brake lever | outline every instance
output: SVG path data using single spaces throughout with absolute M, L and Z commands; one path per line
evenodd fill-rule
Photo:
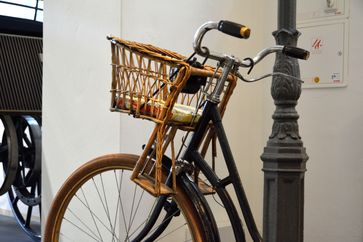
M 268 77 L 278 76 L 290 79 L 296 81 L 300 83 L 304 83 L 304 81 L 299 78 L 298 78 L 294 76 L 290 75 L 280 72 L 275 72 L 263 75 L 257 78 L 247 79 L 243 77 L 243 75 L 238 72 L 235 72 L 235 75 L 240 79 L 245 82 L 250 83 L 256 82 Z

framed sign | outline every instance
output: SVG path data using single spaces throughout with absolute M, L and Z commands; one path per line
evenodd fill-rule
M 299 62 L 300 66 L 301 77 L 304 82 L 303 87 L 341 87 L 347 85 L 348 67 L 348 37 L 347 20 L 337 21 L 322 22 L 311 24 L 299 25 L 301 26 L 297 29 L 302 33 L 298 42 L 300 47 L 310 50 L 310 57 L 308 61 L 304 62 L 303 61 Z
M 309 50 L 311 54 L 309 60 L 305 62 L 300 62 L 301 76 L 304 82 L 303 87 L 309 88 L 332 87 L 342 87 L 347 85 L 348 69 L 349 11 L 349 0 L 306 0 L 302 1 L 298 1 L 297 12 L 297 27 L 301 34 L 297 45 Z
M 349 0 L 305 0 L 301 1 L 297 1 L 297 20 L 299 23 L 320 20 L 325 20 L 348 17 L 349 12 L 348 5 Z

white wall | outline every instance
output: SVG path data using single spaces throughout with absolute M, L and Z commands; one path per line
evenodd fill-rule
M 348 87 L 344 88 L 315 90 L 304 89 L 299 107 L 301 130 L 301 134 L 305 142 L 310 159 L 308 163 L 308 171 L 306 175 L 305 236 L 307 241 L 340 241 L 359 242 L 363 241 L 363 151 L 362 147 L 363 127 L 363 74 L 361 64 L 363 49 L 362 45 L 363 37 L 361 29 L 363 21 L 363 2 L 359 0 L 351 0 L 350 12 L 349 71 Z M 330 64 L 328 59 L 326 63 L 321 64 Z
M 51 201 L 55 193 L 66 178 L 74 169 L 90 159 L 103 154 L 119 151 L 119 126 L 118 115 L 109 112 L 110 97 L 109 93 L 111 76 L 110 57 L 110 46 L 105 36 L 111 33 L 120 34 L 120 1 L 116 0 L 104 1 L 69 1 L 49 1 L 45 2 L 44 31 L 44 64 L 43 109 L 43 157 L 42 176 L 43 216 L 46 216 Z

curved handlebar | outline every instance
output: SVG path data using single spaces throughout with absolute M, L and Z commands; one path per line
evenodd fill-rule
M 291 46 L 285 46 L 277 45 L 272 47 L 266 48 L 259 52 L 254 58 L 245 60 L 240 60 L 234 57 L 210 51 L 207 47 L 201 45 L 204 35 L 210 30 L 215 29 L 219 30 L 224 33 L 237 37 L 242 38 L 248 38 L 250 33 L 250 29 L 245 26 L 228 21 L 223 20 L 218 22 L 213 21 L 209 21 L 200 26 L 197 30 L 194 36 L 193 45 L 194 51 L 199 55 L 213 59 L 219 61 L 223 61 L 228 57 L 233 58 L 236 66 L 245 67 L 252 67 L 250 66 L 256 64 L 260 61 L 266 56 L 273 53 L 281 52 L 286 55 L 295 58 L 303 59 L 307 60 L 309 56 L 309 52 L 303 49 Z
M 244 81 L 249 82 L 254 82 L 270 76 L 280 76 L 297 81 L 302 82 L 299 78 L 283 73 L 277 72 L 262 76 L 259 78 L 247 80 L 238 71 L 238 67 L 245 67 L 250 68 L 248 74 L 252 70 L 253 66 L 262 60 L 263 58 L 272 53 L 281 53 L 294 58 L 307 59 L 309 56 L 309 52 L 305 50 L 296 47 L 279 45 L 264 49 L 257 54 L 254 58 L 246 58 L 242 61 L 231 55 L 221 54 L 212 52 L 206 47 L 202 45 L 202 40 L 204 36 L 209 30 L 216 29 L 226 34 L 240 38 L 248 38 L 250 34 L 250 29 L 242 25 L 223 20 L 219 22 L 210 21 L 205 23 L 198 28 L 194 36 L 193 47 L 196 54 L 219 61 L 223 67 L 222 74 L 213 91 L 209 96 L 209 99 L 215 102 L 219 102 L 220 94 L 222 93 L 225 81 L 230 72 L 231 72 Z
M 193 48 L 195 52 L 199 55 L 206 57 L 208 56 L 210 58 L 218 60 L 221 60 L 223 57 L 218 54 L 214 53 L 210 53 L 209 49 L 206 47 L 201 47 L 201 43 L 205 33 L 212 29 L 218 29 L 218 23 L 213 21 L 209 21 L 205 23 L 198 28 L 194 36 L 193 44 Z
M 216 29 L 222 32 L 235 37 L 248 39 L 250 35 L 250 29 L 245 26 L 230 21 L 223 20 L 218 22 L 213 21 L 209 21 L 200 26 L 197 30 L 194 36 L 193 47 L 195 52 L 200 55 L 206 57 L 220 61 L 226 57 L 222 54 L 216 53 L 211 51 L 206 47 L 201 45 L 202 40 L 204 36 L 209 30 Z

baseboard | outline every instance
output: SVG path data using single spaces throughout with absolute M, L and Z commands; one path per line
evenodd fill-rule
M 4 209 L 0 208 L 0 215 L 12 217 L 14 217 L 14 216 L 11 210 Z M 32 221 L 36 222 L 40 222 L 40 217 L 38 216 L 32 216 Z M 23 216 L 25 217 L 24 213 Z
M 13 216 L 13 215 L 12 211 L 5 209 L 0 208 L 0 215 L 9 216 Z

